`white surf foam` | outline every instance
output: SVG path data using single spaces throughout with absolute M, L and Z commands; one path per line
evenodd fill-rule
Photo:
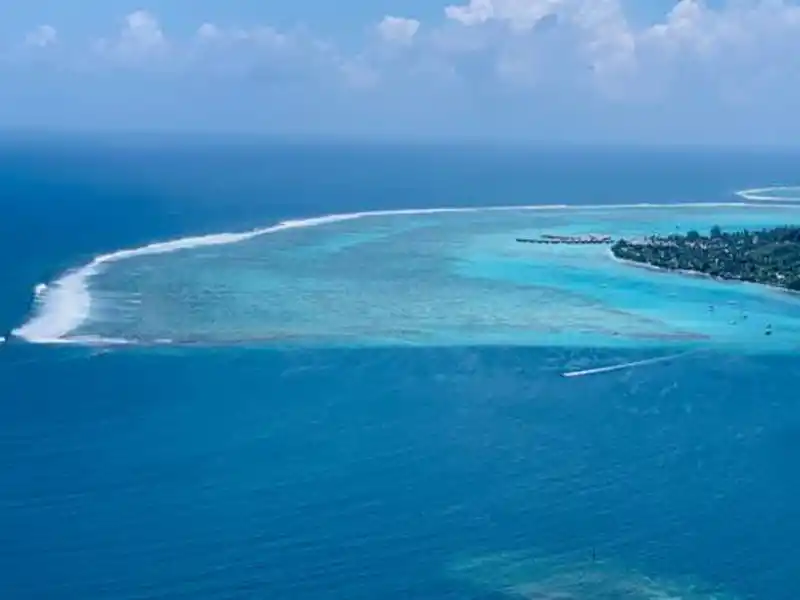
M 741 202 L 726 202 L 708 203 L 697 202 L 674 204 L 641 203 L 600 205 L 570 205 L 566 204 L 474 207 L 450 207 L 367 211 L 327 215 L 303 219 L 286 220 L 271 226 L 238 233 L 223 233 L 187 237 L 99 255 L 87 264 L 65 273 L 49 285 L 42 283 L 37 285 L 34 292 L 37 301 L 33 316 L 11 334 L 32 343 L 86 343 L 85 338 L 69 336 L 90 317 L 92 300 L 88 285 L 89 280 L 108 264 L 135 257 L 162 254 L 208 246 L 216 246 L 237 243 L 259 236 L 295 228 L 314 227 L 332 223 L 369 217 L 481 212 L 486 211 L 555 211 L 559 210 L 584 211 L 651 209 L 710 208 L 760 206 Z M 102 338 L 92 338 L 92 343 L 103 343 Z M 120 340 L 110 340 L 106 343 L 120 343 Z
M 562 373 L 562 376 L 569 378 L 599 374 L 628 369 L 665 362 L 696 353 L 698 350 L 694 350 L 676 354 L 637 361 L 623 363 L 607 366 L 582 370 L 566 372 Z
M 91 295 L 88 288 L 88 281 L 101 270 L 104 265 L 134 257 L 167 253 L 201 247 L 232 244 L 257 236 L 295 227 L 309 227 L 357 217 L 349 215 L 333 215 L 302 220 L 286 221 L 270 227 L 239 233 L 226 233 L 187 237 L 175 240 L 150 244 L 139 248 L 122 250 L 98 256 L 85 265 L 63 275 L 49 286 L 40 283 L 35 289 L 35 297 L 40 302 L 33 318 L 12 332 L 14 336 L 36 343 L 122 343 L 126 340 L 81 337 L 67 338 L 68 334 L 81 325 L 89 316 L 91 308 Z
M 778 202 L 800 202 L 800 186 L 771 186 L 769 187 L 755 188 L 737 191 L 735 194 L 747 200 L 755 201 Z M 793 192 L 793 195 L 788 195 L 776 194 L 776 192 Z

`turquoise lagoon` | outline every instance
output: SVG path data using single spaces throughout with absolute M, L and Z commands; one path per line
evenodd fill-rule
M 86 287 L 83 313 L 76 314 L 77 283 L 46 291 L 40 299 L 39 318 L 73 312 L 71 323 L 57 335 L 65 339 L 124 341 L 147 344 L 460 345 L 527 345 L 585 347 L 726 348 L 759 352 L 787 351 L 800 339 L 800 302 L 792 294 L 751 284 L 721 282 L 702 277 L 656 271 L 615 261 L 607 246 L 548 246 L 517 243 L 516 238 L 545 234 L 603 234 L 633 236 L 707 229 L 716 224 L 728 229 L 768 227 L 794 222 L 799 207 L 788 203 L 749 203 L 639 205 L 594 207 L 544 206 L 362 213 L 296 221 L 244 234 L 224 234 L 167 243 L 164 248 L 130 250 L 96 266 L 80 283 Z M 764 335 L 770 325 L 775 335 Z

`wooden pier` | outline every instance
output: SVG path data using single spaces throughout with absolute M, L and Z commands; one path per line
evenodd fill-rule
M 556 244 L 579 245 L 606 245 L 614 243 L 613 237 L 606 235 L 567 236 L 552 235 L 550 234 L 544 234 L 538 238 L 516 238 L 516 241 L 520 243 L 543 244 L 558 245 Z

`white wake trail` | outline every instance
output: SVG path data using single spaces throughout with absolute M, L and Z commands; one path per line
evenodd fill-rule
M 630 362 L 622 363 L 606 366 L 562 373 L 562 377 L 572 378 L 605 373 L 635 368 L 642 366 L 650 365 L 670 361 L 699 352 L 699 350 L 692 350 L 676 354 Z

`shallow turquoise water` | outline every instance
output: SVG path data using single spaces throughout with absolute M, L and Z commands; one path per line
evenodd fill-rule
M 91 317 L 75 333 L 151 343 L 284 343 L 366 345 L 423 344 L 427 345 L 508 344 L 587 347 L 622 346 L 711 346 L 766 351 L 792 349 L 800 337 L 800 303 L 791 295 L 766 288 L 648 270 L 615 261 L 606 246 L 544 246 L 516 243 L 517 237 L 534 237 L 545 233 L 637 236 L 707 228 L 717 224 L 727 229 L 754 228 L 786 224 L 797 215 L 796 207 L 784 205 L 484 210 L 450 213 L 380 215 L 274 232 L 229 245 L 188 249 L 166 254 L 134 257 L 110 264 L 90 282 L 94 300 Z M 767 324 L 776 330 L 771 338 L 764 335 Z

